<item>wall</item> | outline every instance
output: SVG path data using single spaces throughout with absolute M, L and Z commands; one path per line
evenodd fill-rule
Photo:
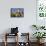
M 36 24 L 36 0 L 1 0 L 0 3 L 0 34 L 2 34 L 6 32 L 10 32 L 9 28 L 18 26 L 19 28 L 19 32 L 30 32 L 30 36 L 32 36 L 32 32 L 33 32 L 30 26 L 33 24 Z M 24 8 L 24 17 L 22 18 L 11 18 L 10 15 L 10 8 Z

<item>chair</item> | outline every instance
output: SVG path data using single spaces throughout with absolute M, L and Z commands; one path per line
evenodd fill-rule
M 17 36 L 17 39 L 14 40 L 17 40 L 16 45 L 17 46 L 18 46 L 18 27 L 14 28 L 11 28 L 11 33 L 5 33 L 5 46 L 7 46 L 8 42 L 7 43 L 7 38 L 9 38 L 13 36 Z

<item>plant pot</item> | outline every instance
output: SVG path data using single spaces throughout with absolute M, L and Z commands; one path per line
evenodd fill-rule
M 40 43 L 40 39 L 37 39 L 37 43 Z
M 36 41 L 40 44 L 43 43 L 45 39 L 39 39 Z

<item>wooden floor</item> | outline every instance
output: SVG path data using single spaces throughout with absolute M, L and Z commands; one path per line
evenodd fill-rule
M 30 43 L 30 46 L 37 46 L 37 43 L 32 43 L 34 42 Z M 15 43 L 11 43 L 13 42 L 7 44 L 9 45 L 6 46 L 15 46 Z M 0 46 L 4 46 L 4 45 L 3 41 L 2 44 L 0 41 Z M 42 46 L 46 46 L 46 43 L 42 44 L 44 45 L 40 45 Z M 24 46 L 25 46 L 25 45 L 24 44 Z

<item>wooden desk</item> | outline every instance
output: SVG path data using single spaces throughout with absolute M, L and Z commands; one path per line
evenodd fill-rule
M 15 46 L 19 46 L 18 37 L 18 33 L 13 35 L 14 34 L 6 33 L 5 36 L 5 46 L 9 45 L 8 44 L 7 39 L 8 37 L 6 36 L 17 36 L 16 39 L 17 37 L 17 41 Z M 26 41 L 26 46 L 30 46 L 29 37 L 29 33 L 21 33 L 21 36 L 24 36 L 22 37 L 26 36 L 27 42 Z M 23 42 L 22 41 L 22 43 L 23 43 Z
M 6 36 L 17 36 L 17 43 L 16 41 L 17 44 L 14 46 L 18 46 L 18 32 L 17 34 L 13 34 L 7 33 L 5 35 L 5 46 L 7 46 L 8 43 L 7 40 L 8 37 Z

